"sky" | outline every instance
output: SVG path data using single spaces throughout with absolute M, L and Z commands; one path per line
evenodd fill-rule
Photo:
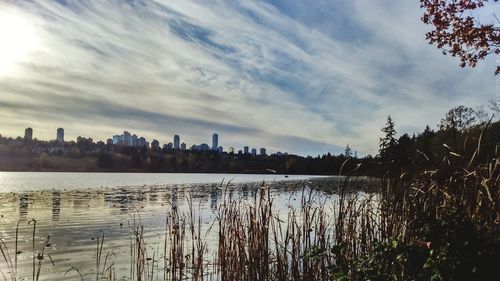
M 218 132 L 220 146 L 240 149 L 245 145 L 256 148 L 265 147 L 270 152 L 282 151 L 302 155 L 312 155 L 342 152 L 347 144 L 360 155 L 377 154 L 380 132 L 389 114 L 395 122 L 398 134 L 420 132 L 429 124 L 434 129 L 449 108 L 462 104 L 473 107 L 486 106 L 489 100 L 497 100 L 494 71 L 496 64 L 493 55 L 473 69 L 459 67 L 457 58 L 443 55 L 440 50 L 426 42 L 425 33 L 430 29 L 419 20 L 423 13 L 418 0 L 404 1 L 383 0 L 377 1 L 353 0 L 310 1 L 294 0 L 254 1 L 118 0 L 102 1 L 57 0 L 2 0 L 0 4 L 0 80 L 0 134 L 13 137 L 23 135 L 25 127 L 32 127 L 37 139 L 55 139 L 57 127 L 64 127 L 67 141 L 81 135 L 103 141 L 125 130 L 164 143 L 171 142 L 175 133 L 187 144 L 211 143 L 211 133 Z M 490 4 L 480 13 L 490 18 L 497 8 Z

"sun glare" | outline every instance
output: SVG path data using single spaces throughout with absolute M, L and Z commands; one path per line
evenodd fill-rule
M 38 40 L 35 28 L 28 20 L 19 15 L 3 12 L 5 11 L 0 11 L 0 75 L 9 72 L 16 64 L 26 59 L 30 52 L 34 50 L 38 44 Z

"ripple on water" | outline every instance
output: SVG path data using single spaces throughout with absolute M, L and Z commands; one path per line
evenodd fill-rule
M 231 185 L 226 194 L 215 182 L 207 184 L 168 184 L 149 186 L 140 185 L 127 187 L 78 190 L 70 188 L 65 190 L 59 185 L 57 190 L 48 190 L 28 191 L 24 189 L 12 190 L 13 182 L 4 190 L 16 192 L 0 193 L 0 236 L 6 243 L 12 255 L 15 247 L 15 228 L 19 222 L 18 248 L 20 252 L 18 256 L 19 276 L 31 278 L 32 268 L 32 238 L 33 224 L 32 219 L 36 220 L 35 252 L 42 251 L 46 237 L 50 235 L 49 245 L 44 249 L 47 256 L 43 261 L 42 272 L 43 280 L 66 280 L 69 276 L 64 276 L 64 272 L 73 266 L 80 269 L 84 276 L 91 276 L 95 272 L 96 249 L 97 240 L 104 234 L 103 252 L 110 254 L 109 258 L 113 260 L 118 276 L 128 276 L 129 272 L 131 239 L 135 227 L 144 226 L 144 237 L 150 251 L 159 251 L 156 256 L 160 255 L 164 240 L 167 212 L 174 207 L 187 214 L 190 201 L 197 218 L 201 217 L 202 234 L 208 230 L 216 217 L 215 208 L 230 192 L 233 197 L 243 201 L 252 199 L 258 191 L 260 184 L 244 183 Z M 277 184 L 271 193 L 276 205 L 286 210 L 288 205 L 298 206 L 300 200 L 295 200 L 301 193 L 296 190 L 297 182 Z M 217 237 L 209 233 L 205 239 L 210 243 L 217 241 Z M 3 260 L 0 265 L 2 271 L 7 272 Z M 62 182 L 69 180 L 65 178 Z

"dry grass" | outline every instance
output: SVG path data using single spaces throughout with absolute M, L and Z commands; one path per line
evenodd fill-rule
M 163 250 L 148 250 L 143 227 L 134 225 L 130 246 L 130 269 L 129 280 L 143 281 L 150 280 L 329 280 L 334 272 L 343 272 L 348 279 L 356 279 L 359 259 L 371 254 L 378 243 L 388 242 L 395 237 L 409 245 L 422 245 L 429 248 L 422 236 L 422 222 L 438 221 L 452 211 L 459 212 L 463 220 L 471 225 L 474 231 L 498 237 L 500 218 L 500 163 L 498 156 L 480 161 L 481 149 L 479 140 L 478 148 L 470 158 L 452 151 L 443 159 L 440 168 L 415 175 L 402 174 L 399 178 L 384 179 L 382 191 L 367 197 L 358 195 L 347 188 L 349 178 L 338 185 L 336 193 L 338 199 L 328 203 L 321 194 L 303 189 L 299 208 L 290 208 L 284 212 L 277 212 L 268 185 L 261 186 L 253 199 L 245 202 L 233 197 L 231 192 L 226 190 L 223 201 L 216 207 L 217 218 L 207 231 L 203 234 L 201 217 L 188 197 L 189 212 L 181 213 L 176 206 L 171 206 L 166 217 Z M 96 241 L 96 280 L 116 280 L 114 264 L 108 254 L 102 263 L 104 236 Z M 1 277 L 6 281 L 18 280 L 16 255 L 8 250 L 5 243 L 1 240 L 0 249 L 7 272 L 2 272 Z M 35 241 L 36 221 L 33 221 L 33 280 L 38 280 L 44 254 L 43 248 L 36 264 Z M 216 245 L 208 245 L 207 232 L 215 232 L 217 239 Z M 407 280 L 406 269 L 402 268 L 398 280 Z M 213 256 L 209 255 L 209 246 L 215 247 Z

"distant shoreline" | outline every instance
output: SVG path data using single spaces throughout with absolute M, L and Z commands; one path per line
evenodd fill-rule
M 231 159 L 227 156 L 222 156 L 217 160 L 212 160 L 208 156 L 201 154 L 195 155 L 199 158 L 189 163 L 189 156 L 180 154 L 166 155 L 155 155 L 151 161 L 164 161 L 159 164 L 152 164 L 146 160 L 142 160 L 140 167 L 134 167 L 134 161 L 133 157 L 129 157 L 120 159 L 112 159 L 113 163 L 108 167 L 104 167 L 100 162 L 99 156 L 90 156 L 72 157 L 59 155 L 43 154 L 30 154 L 21 156 L 19 155 L 12 156 L 0 153 L 0 172 L 52 172 L 107 173 L 187 173 L 198 174 L 202 173 L 211 174 L 221 173 L 226 174 L 301 175 L 316 175 L 335 176 L 340 175 L 335 171 L 318 171 L 318 169 L 310 169 L 306 166 L 291 169 L 286 167 L 286 161 L 293 161 L 297 162 L 299 158 L 287 158 L 275 160 L 271 158 L 243 159 Z M 163 160 L 162 157 L 172 157 L 168 160 Z
M 211 172 L 199 171 L 189 171 L 185 172 L 181 171 L 172 172 L 168 171 L 157 171 L 135 170 L 72 170 L 55 170 L 45 169 L 43 170 L 0 170 L 0 173 L 4 172 L 7 173 L 90 173 L 88 174 L 97 173 L 122 174 L 215 174 L 213 175 L 220 174 L 243 175 L 263 175 L 292 176 L 322 176 L 329 177 L 344 176 L 346 175 L 330 174 L 323 174 L 287 173 L 273 173 L 253 171 L 236 172 L 224 171 Z M 361 175 L 357 175 L 358 177 Z
M 5 138 L 0 137 L 0 171 L 60 172 L 111 172 L 120 173 L 124 172 L 135 173 L 141 172 L 160 173 L 220 173 L 243 174 L 283 174 L 295 175 L 299 174 L 322 175 L 337 175 L 341 172 L 346 173 L 367 174 L 371 171 L 358 169 L 363 159 L 357 157 L 349 152 L 345 155 L 333 155 L 329 153 L 321 155 L 305 157 L 291 154 L 274 154 L 236 153 L 210 150 L 206 151 L 170 149 L 161 149 L 144 146 L 138 147 L 119 145 L 110 145 L 87 141 L 58 143 L 41 141 Z

